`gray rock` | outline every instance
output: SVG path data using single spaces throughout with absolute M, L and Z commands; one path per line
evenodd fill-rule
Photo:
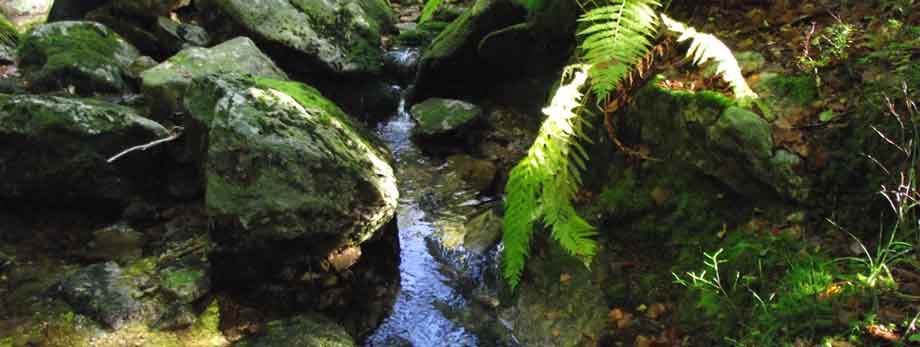
M 152 116 L 158 119 L 165 118 L 183 110 L 182 105 L 183 96 L 194 78 L 210 74 L 221 74 L 236 73 L 278 79 L 287 79 L 287 75 L 275 65 L 273 61 L 262 53 L 250 39 L 243 37 L 239 37 L 210 48 L 187 48 L 161 64 L 145 71 L 141 74 L 142 84 L 141 89 L 147 100 L 151 109 Z
M 118 329 L 130 322 L 141 318 L 142 304 L 132 296 L 132 289 L 127 285 L 121 269 L 115 262 L 107 262 L 88 266 L 65 277 L 59 285 L 58 290 L 61 297 L 74 308 L 75 312 L 88 316 L 112 329 Z
M 87 13 L 110 2 L 112 0 L 55 0 L 48 16 L 47 22 L 82 20 Z
M 31 31 L 24 37 L 19 49 L 20 65 L 26 77 L 34 87 L 41 89 L 65 88 L 72 85 L 82 94 L 88 94 L 94 92 L 121 92 L 130 90 L 132 86 L 129 67 L 140 54 L 138 50 L 119 35 L 102 24 L 91 22 L 74 22 L 66 21 L 41 25 Z
M 466 233 L 464 236 L 464 248 L 472 252 L 480 254 L 484 254 L 501 240 L 503 227 L 502 218 L 495 211 L 495 209 L 490 208 L 473 217 L 465 226 Z
M 336 106 L 312 88 L 301 83 L 236 76 L 219 77 L 209 76 L 196 80 L 185 99 L 185 105 L 190 113 L 193 133 L 207 134 L 191 141 L 201 141 L 206 184 L 205 205 L 229 247 L 247 248 L 273 241 L 332 237 L 345 245 L 359 244 L 373 237 L 395 215 L 398 193 L 389 153 Z
M 381 71 L 380 34 L 384 31 L 392 30 L 393 14 L 384 0 L 355 0 L 337 1 L 299 0 L 295 1 L 279 0 L 250 1 L 246 0 L 203 0 L 195 3 L 201 11 L 214 15 L 210 27 L 222 37 L 230 37 L 240 35 L 250 35 L 254 40 L 267 47 L 278 47 L 283 49 L 269 53 L 287 67 L 303 72 L 321 72 L 337 74 L 352 74 L 377 73 Z
M 122 264 L 138 258 L 142 255 L 143 247 L 145 242 L 143 234 L 137 231 L 128 224 L 116 224 L 111 226 L 98 230 L 93 233 L 93 240 L 88 250 L 88 255 L 91 259 L 109 261 L 116 261 Z
M 447 158 L 448 165 L 461 179 L 469 184 L 471 188 L 479 192 L 485 193 L 489 191 L 495 179 L 497 172 L 496 166 L 488 160 L 478 159 L 468 155 L 461 154 L 459 155 L 453 155 Z
M 327 318 L 317 314 L 305 314 L 282 320 L 278 320 L 269 322 L 264 335 L 243 340 L 235 344 L 234 347 L 352 347 L 357 345 L 353 339 L 346 333 L 345 329 Z
M 157 149 L 131 153 L 112 163 L 107 163 L 107 159 L 128 148 L 166 137 L 169 133 L 164 127 L 139 115 L 132 109 L 95 100 L 31 95 L 0 96 L 0 175 L 4 178 L 0 183 L 0 195 L 10 199 L 38 201 L 49 203 L 61 203 L 87 199 L 125 202 L 133 194 L 156 184 L 159 170 Z
M 466 131 L 470 129 L 482 117 L 482 109 L 473 104 L 458 100 L 435 98 L 431 98 L 413 106 L 410 111 L 417 125 L 413 130 L 414 135 L 425 138 L 449 137 L 458 138 L 464 136 Z

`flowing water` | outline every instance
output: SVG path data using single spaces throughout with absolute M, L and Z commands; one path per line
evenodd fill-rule
M 412 346 L 416 347 L 441 346 L 503 346 L 510 335 L 494 317 L 494 305 L 486 304 L 490 299 L 478 300 L 477 297 L 491 297 L 483 279 L 494 266 L 495 252 L 481 256 L 460 250 L 452 250 L 443 245 L 452 238 L 449 231 L 462 227 L 463 222 L 488 202 L 466 187 L 465 183 L 454 175 L 442 160 L 425 156 L 417 145 L 410 140 L 413 123 L 403 100 L 396 115 L 378 128 L 377 132 L 394 154 L 401 195 L 397 214 L 401 252 L 401 289 L 391 314 L 366 342 L 366 346 Z

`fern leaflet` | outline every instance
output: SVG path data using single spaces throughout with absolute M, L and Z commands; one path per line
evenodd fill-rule
M 633 66 L 645 56 L 652 45 L 651 40 L 657 32 L 657 17 L 656 10 L 661 4 L 656 0 L 611 0 L 609 4 L 588 11 L 579 20 L 588 24 L 587 28 L 579 32 L 578 36 L 584 37 L 580 47 L 583 61 L 593 66 L 590 71 L 592 83 L 591 89 L 598 101 L 603 100 L 608 94 L 617 89 L 621 81 Z
M 581 129 L 588 124 L 575 112 L 581 105 L 582 94 L 579 89 L 587 82 L 589 65 L 575 65 L 567 68 L 562 80 L 572 79 L 558 88 L 549 106 L 542 110 L 547 116 L 536 139 L 525 157 L 512 169 L 506 188 L 506 210 L 503 235 L 504 251 L 503 274 L 512 289 L 519 284 L 525 261 L 529 253 L 530 242 L 535 224 L 541 222 L 551 228 L 553 238 L 559 242 L 566 251 L 581 258 L 587 265 L 596 253 L 596 243 L 592 238 L 596 233 L 595 229 L 577 214 L 571 202 L 581 183 L 580 171 L 584 169 L 588 154 L 577 141 L 587 138 Z
M 730 49 L 720 40 L 713 35 L 699 32 L 683 23 L 672 19 L 661 13 L 662 23 L 670 30 L 680 34 L 676 41 L 681 42 L 692 40 L 687 56 L 696 65 L 701 65 L 712 59 L 716 65 L 716 70 L 731 87 L 736 98 L 744 102 L 757 98 L 757 94 L 749 87 L 744 78 L 738 63 Z

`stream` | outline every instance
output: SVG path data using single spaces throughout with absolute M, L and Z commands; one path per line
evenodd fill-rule
M 414 123 L 402 98 L 396 115 L 378 127 L 377 134 L 388 146 L 395 157 L 400 196 L 397 216 L 401 253 L 401 288 L 391 313 L 365 342 L 365 346 L 509 346 L 512 334 L 495 317 L 496 297 L 487 278 L 494 278 L 497 250 L 482 255 L 464 251 L 461 246 L 451 247 L 469 217 L 489 205 L 489 201 L 481 197 L 453 173 L 443 160 L 425 156 L 417 145 L 410 140 Z

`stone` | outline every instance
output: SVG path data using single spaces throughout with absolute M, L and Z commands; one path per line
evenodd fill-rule
M 93 239 L 88 251 L 88 256 L 93 260 L 113 261 L 124 263 L 141 257 L 145 241 L 143 234 L 137 231 L 129 225 L 125 224 L 116 224 L 93 232 Z
M 210 41 L 210 36 L 204 28 L 193 24 L 177 22 L 167 17 L 158 17 L 156 23 L 156 28 L 154 32 L 163 50 L 169 52 L 178 52 L 187 47 L 207 47 Z
M 80 94 L 89 94 L 95 92 L 123 92 L 131 90 L 130 66 L 140 55 L 138 50 L 119 35 L 104 25 L 92 22 L 66 21 L 41 25 L 29 32 L 22 40 L 19 50 L 20 64 L 25 76 L 31 83 L 34 88 L 45 90 L 64 88 L 73 85 Z
M 133 289 L 126 284 L 125 278 L 120 267 L 115 262 L 109 262 L 91 265 L 77 271 L 65 277 L 58 286 L 58 292 L 62 299 L 71 305 L 76 312 L 88 316 L 112 329 L 118 329 L 131 322 L 140 319 L 142 307 L 141 303 L 133 298 L 132 293 Z
M 209 292 L 211 288 L 210 274 L 209 267 L 205 264 L 199 264 L 196 266 L 189 266 L 185 265 L 173 266 L 168 266 L 158 271 L 160 283 L 160 288 L 180 302 L 186 304 L 191 303 L 199 299 Z
M 478 106 L 464 101 L 438 98 L 431 98 L 412 106 L 410 113 L 418 125 L 413 129 L 413 135 L 425 138 L 449 137 L 458 138 L 463 137 L 468 130 L 482 117 L 482 109 Z
M 309 313 L 281 320 L 270 321 L 267 325 L 265 333 L 261 336 L 245 339 L 235 344 L 234 347 L 352 347 L 357 345 L 346 332 L 344 328 L 327 318 L 316 313 Z
M 488 160 L 478 159 L 468 155 L 460 154 L 447 157 L 448 166 L 464 181 L 468 183 L 473 190 L 485 193 L 489 192 L 495 179 L 497 172 L 496 166 Z
M 188 6 L 191 0 L 112 0 L 113 6 L 127 14 L 144 17 L 150 17 L 167 16 L 173 11 L 181 7 Z
M 501 240 L 503 227 L 502 221 L 502 217 L 497 214 L 494 208 L 490 208 L 474 216 L 465 226 L 466 233 L 464 236 L 463 247 L 467 250 L 479 254 L 484 254 L 493 247 Z
M 250 1 L 246 0 L 204 0 L 196 2 L 196 6 L 203 12 L 211 14 L 208 26 L 220 39 L 240 35 L 248 35 L 261 46 L 274 48 L 268 53 L 287 68 L 304 74 L 317 73 L 336 75 L 349 74 L 373 74 L 381 72 L 381 57 L 380 38 L 382 32 L 393 30 L 393 15 L 385 0 L 357 0 L 337 1 L 299 0 L 295 1 L 275 0 Z
M 263 54 L 249 38 L 239 37 L 210 48 L 199 48 L 195 47 L 187 48 L 171 58 L 155 67 L 144 71 L 141 75 L 142 84 L 141 89 L 147 100 L 151 110 L 151 116 L 157 119 L 168 118 L 174 114 L 183 112 L 183 96 L 194 78 L 210 74 L 219 74 L 236 73 L 278 79 L 287 79 L 285 72 L 278 68 L 271 59 Z
M 47 19 L 47 23 L 62 21 L 67 21 L 82 20 L 87 13 L 110 2 L 112 0 L 54 0 Z
M 161 175 L 157 148 L 128 154 L 113 163 L 108 163 L 107 159 L 131 147 L 148 143 L 168 136 L 169 131 L 157 123 L 141 116 L 132 109 L 92 99 L 75 99 L 51 96 L 18 95 L 14 96 L 0 96 L 0 175 L 4 178 L 0 183 L 0 193 L 5 199 L 35 201 L 50 204 L 59 204 L 84 200 L 126 203 L 131 195 L 155 186 Z
M 715 124 L 707 129 L 709 137 L 717 147 L 727 151 L 741 151 L 752 161 L 769 159 L 773 154 L 773 146 L 772 129 L 767 121 L 749 110 L 737 107 L 727 107 Z
M 231 248 L 252 248 L 270 242 L 332 238 L 340 246 L 356 245 L 368 240 L 394 217 L 398 195 L 390 154 L 369 133 L 358 126 L 342 111 L 313 88 L 300 83 L 229 75 L 225 78 L 209 76 L 196 80 L 184 99 L 190 118 L 193 140 L 201 142 L 204 178 L 206 182 L 205 206 L 221 234 L 225 246 Z
M 43 16 L 49 12 L 52 6 L 53 0 L 9 0 L 7 1 L 0 2 L 0 11 L 5 17 L 12 18 L 25 17 L 30 19 Z

